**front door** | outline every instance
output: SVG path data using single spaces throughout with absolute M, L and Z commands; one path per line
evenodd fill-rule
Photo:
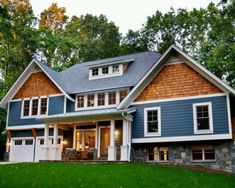
M 110 128 L 100 128 L 100 132 L 101 130 L 100 135 L 100 157 L 108 157 L 108 147 L 110 144 Z

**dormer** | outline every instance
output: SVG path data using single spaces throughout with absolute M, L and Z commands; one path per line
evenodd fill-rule
M 89 70 L 89 80 L 91 80 L 105 78 L 113 77 L 118 76 L 122 76 L 127 69 L 128 65 L 136 59 L 123 59 L 123 60 L 107 62 L 105 63 L 93 65 L 88 66 Z

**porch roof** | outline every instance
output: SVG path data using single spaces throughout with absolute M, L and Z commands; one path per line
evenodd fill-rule
M 115 108 L 103 109 L 91 110 L 76 112 L 59 114 L 51 115 L 44 117 L 39 117 L 38 119 L 42 120 L 46 123 L 55 123 L 78 122 L 95 121 L 100 120 L 108 120 L 118 118 L 127 119 L 131 121 L 132 121 L 132 117 L 130 114 L 136 111 L 136 108 L 131 108 L 119 110 Z

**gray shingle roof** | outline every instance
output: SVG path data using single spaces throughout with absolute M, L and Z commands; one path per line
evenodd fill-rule
M 46 66 L 43 62 L 40 63 L 41 66 L 53 79 L 64 91 L 70 94 L 83 92 L 103 90 L 115 88 L 121 88 L 126 87 L 135 86 L 140 80 L 160 57 L 159 53 L 149 51 L 145 52 L 128 55 L 111 58 L 100 60 L 88 62 L 77 64 L 59 73 Z M 112 62 L 125 60 L 126 59 L 135 59 L 129 66 L 125 73 L 121 76 L 105 78 L 93 80 L 89 80 L 89 66 L 102 64 Z

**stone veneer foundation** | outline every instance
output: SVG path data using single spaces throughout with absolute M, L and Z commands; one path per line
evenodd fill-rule
M 231 173 L 235 173 L 235 141 L 230 141 L 208 142 L 203 142 L 197 143 L 193 142 L 189 143 L 182 143 L 170 145 L 162 145 L 164 144 L 159 145 L 155 144 L 143 145 L 133 145 L 133 147 L 131 155 L 131 160 L 134 162 L 148 162 L 147 157 L 147 148 L 151 146 L 159 147 L 163 146 L 164 147 L 168 147 L 169 155 L 169 161 L 166 162 L 174 165 L 185 166 L 198 166 L 208 168 L 210 169 L 223 171 Z M 215 149 L 215 161 L 211 162 L 193 162 L 192 159 L 192 147 L 193 145 L 197 146 L 208 145 L 213 145 Z M 165 162 L 160 162 L 160 163 L 164 163 Z M 154 162 L 156 161 L 152 161 L 150 162 Z

